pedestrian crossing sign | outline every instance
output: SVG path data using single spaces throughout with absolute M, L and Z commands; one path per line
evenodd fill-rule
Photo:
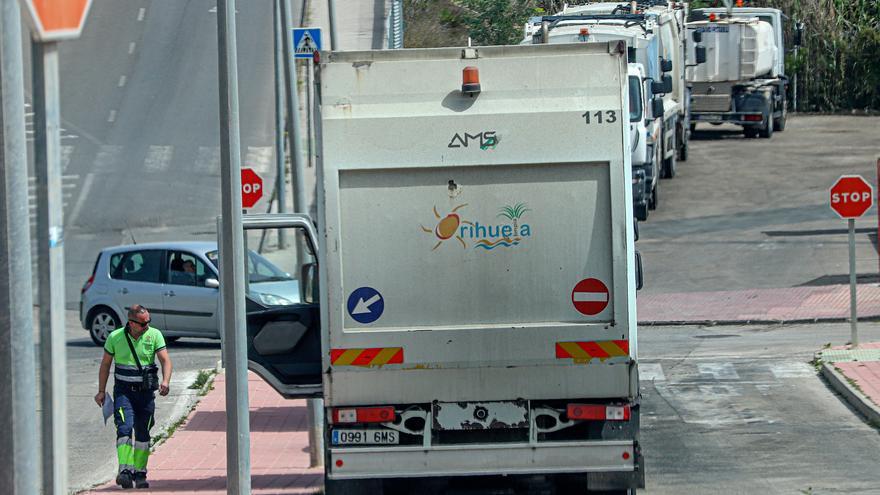
M 293 31 L 293 36 L 294 58 L 298 59 L 303 58 L 309 59 L 313 58 L 314 53 L 321 50 L 321 28 L 295 28 Z

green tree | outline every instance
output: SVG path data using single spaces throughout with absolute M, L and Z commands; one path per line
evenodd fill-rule
M 539 8 L 536 0 L 457 0 L 453 2 L 461 9 L 462 18 L 474 43 L 480 45 L 494 45 L 517 44 L 523 37 L 523 24 L 531 16 L 544 10 Z

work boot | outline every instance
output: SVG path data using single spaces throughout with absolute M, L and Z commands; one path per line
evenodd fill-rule
M 146 489 L 150 487 L 149 483 L 146 478 L 146 473 L 142 473 L 138 472 L 140 473 L 135 473 L 134 477 L 135 487 L 139 489 Z
M 122 470 L 118 475 L 116 479 L 116 483 L 124 489 L 129 489 L 133 488 L 133 483 L 132 474 L 127 470 Z

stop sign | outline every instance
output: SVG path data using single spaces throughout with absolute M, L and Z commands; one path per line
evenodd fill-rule
M 848 219 L 860 217 L 873 205 L 873 188 L 865 179 L 858 175 L 846 175 L 840 177 L 830 189 L 830 207 L 842 218 Z
M 242 208 L 251 208 L 261 199 L 263 192 L 263 182 L 261 177 L 251 168 L 241 168 L 241 182 L 242 204 Z
M 34 38 L 39 41 L 55 41 L 78 38 L 81 33 L 92 0 L 21 0 L 28 12 Z

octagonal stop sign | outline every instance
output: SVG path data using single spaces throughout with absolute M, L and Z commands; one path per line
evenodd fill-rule
M 846 175 L 840 177 L 830 189 L 830 206 L 841 218 L 850 219 L 861 217 L 873 205 L 873 188 L 865 179 L 858 175 Z
M 45 42 L 58 41 L 68 39 L 74 39 L 80 36 L 92 0 L 21 0 L 26 8 L 34 39 Z
M 261 199 L 263 192 L 263 182 L 261 177 L 251 168 L 241 168 L 241 183 L 242 205 L 243 208 L 251 208 Z

